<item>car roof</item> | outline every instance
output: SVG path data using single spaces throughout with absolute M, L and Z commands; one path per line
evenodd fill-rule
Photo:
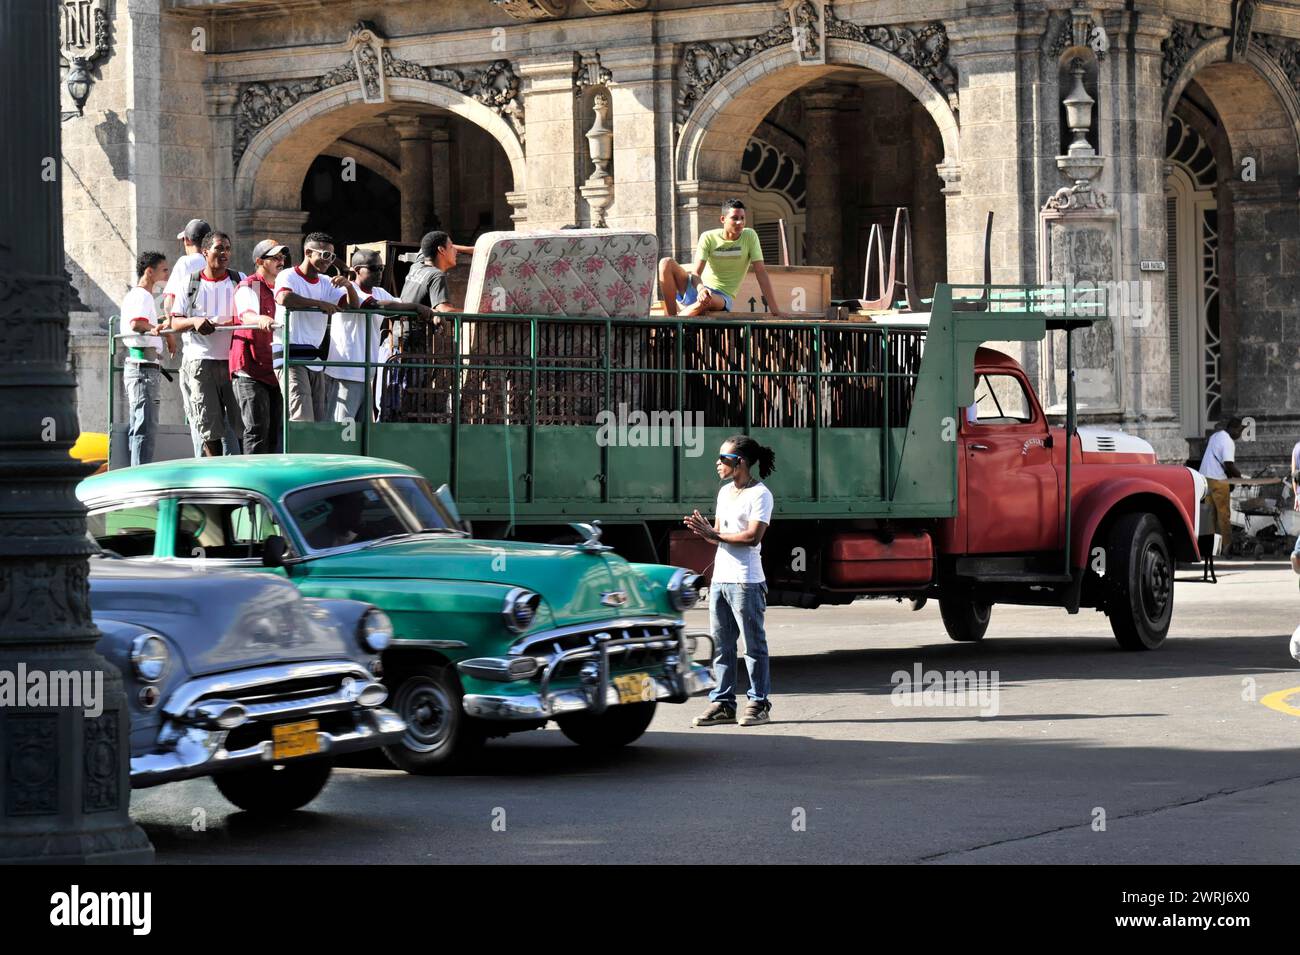
M 122 500 L 164 489 L 230 488 L 256 491 L 274 500 L 302 486 L 354 479 L 383 474 L 402 474 L 420 478 L 418 471 L 403 464 L 383 459 L 354 455 L 304 454 L 275 454 L 271 455 L 243 455 L 179 459 L 114 470 L 88 478 L 78 486 L 78 496 L 85 501 L 105 499 Z
M 974 362 L 977 370 L 1012 370 L 1017 371 L 1021 370 L 1020 364 L 1012 357 L 1000 351 L 985 347 L 979 347 L 976 353 Z

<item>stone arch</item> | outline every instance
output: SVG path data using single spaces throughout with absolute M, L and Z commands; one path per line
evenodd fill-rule
M 942 139 L 945 167 L 955 170 L 959 162 L 959 129 L 956 116 L 943 95 L 917 70 L 893 54 L 856 41 L 833 38 L 827 41 L 825 66 L 800 66 L 798 53 L 790 43 L 764 51 L 728 73 L 702 96 L 684 123 L 679 137 L 674 167 L 678 182 L 732 182 L 738 178 L 740 158 L 750 136 L 768 112 L 784 97 L 817 78 L 851 65 L 866 68 L 891 78 L 911 93 L 933 118 Z
M 1234 164 L 1250 152 L 1259 148 L 1276 149 L 1275 142 L 1263 143 L 1257 134 L 1264 130 L 1275 131 L 1283 129 L 1289 131 L 1291 148 L 1288 163 L 1291 173 L 1300 173 L 1300 96 L 1275 61 L 1256 45 L 1250 45 L 1245 63 L 1229 61 L 1230 36 L 1223 36 L 1204 43 L 1192 53 L 1166 89 L 1161 129 L 1162 134 L 1189 83 L 1195 78 L 1212 100 L 1218 100 L 1233 86 L 1238 87 L 1257 103 L 1269 103 L 1277 106 L 1269 126 L 1253 128 L 1247 126 L 1242 115 L 1231 109 L 1219 109 Z
M 501 146 L 511 166 L 514 192 L 521 193 L 526 189 L 525 162 L 523 146 L 506 120 L 482 103 L 448 87 L 425 81 L 393 76 L 385 78 L 388 102 L 377 104 L 365 104 L 360 87 L 354 83 L 325 90 L 299 101 L 264 127 L 252 138 L 238 165 L 234 183 L 237 209 L 298 209 L 301 183 L 311 162 L 333 142 L 364 119 L 387 110 L 393 103 L 413 103 L 442 108 L 486 130 Z

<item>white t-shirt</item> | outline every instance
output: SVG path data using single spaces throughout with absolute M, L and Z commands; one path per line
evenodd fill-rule
M 384 316 L 344 312 L 339 312 L 330 318 L 330 361 L 365 361 L 365 326 L 364 319 L 369 318 L 371 322 L 370 361 L 376 361 L 379 353 L 379 344 Z M 327 375 L 342 380 L 363 381 L 365 377 L 365 368 L 333 366 L 325 369 Z M 366 293 L 357 283 L 353 284 L 360 302 L 372 297 L 377 305 L 398 300 L 378 285 Z
M 720 532 L 724 534 L 740 533 L 747 529 L 752 520 L 770 524 L 774 506 L 773 495 L 762 482 L 756 482 L 753 486 L 737 491 L 733 482 L 727 481 L 719 491 L 716 510 Z M 765 581 L 761 560 L 761 544 L 746 546 L 719 542 L 711 579 L 715 583 L 760 583 Z
M 218 280 L 210 279 L 201 273 L 194 311 L 190 317 L 206 316 L 219 325 L 236 322 L 235 293 L 237 285 L 234 274 L 228 272 L 226 276 Z M 213 360 L 228 361 L 231 347 L 231 332 L 227 330 L 217 330 L 206 336 L 192 330 L 183 334 L 182 361 L 201 360 Z M 174 310 L 182 306 L 174 305 Z
M 281 290 L 286 289 L 308 299 L 337 302 L 346 298 L 346 293 L 341 289 L 336 289 L 327 278 L 318 274 L 314 281 L 308 280 L 296 266 L 279 273 L 274 286 L 277 299 L 276 316 L 277 325 L 283 325 L 286 320 L 286 309 L 278 301 Z M 327 330 L 327 316 L 321 311 L 305 311 L 295 309 L 290 326 L 290 344 L 319 347 L 325 338 Z M 323 367 L 319 365 L 303 366 L 312 371 L 320 371 Z M 279 354 L 280 339 L 277 338 L 274 353 Z
M 136 285 L 125 296 L 121 305 L 120 332 L 126 336 L 120 340 L 124 347 L 163 349 L 161 336 L 133 334 L 132 323 L 137 319 L 145 318 L 152 326 L 158 323 L 158 315 L 154 298 L 147 289 Z M 139 363 L 140 359 L 133 358 L 129 356 L 124 360 L 128 363 Z
M 1218 430 L 1209 438 L 1199 471 L 1208 479 L 1226 480 L 1227 476 L 1222 462 L 1235 460 L 1235 444 L 1226 430 Z
M 206 265 L 206 259 L 201 253 L 195 252 L 181 257 L 174 263 L 167 283 L 164 288 L 163 297 L 170 295 L 174 297 L 171 310 L 172 314 L 180 314 L 183 307 L 183 301 L 190 275 L 197 271 L 201 271 Z

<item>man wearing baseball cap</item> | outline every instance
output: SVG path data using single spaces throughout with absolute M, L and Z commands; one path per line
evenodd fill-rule
M 191 275 L 202 271 L 206 265 L 206 259 L 200 249 L 204 238 L 214 230 L 206 220 L 195 218 L 189 221 L 175 237 L 183 243 L 184 254 L 176 259 L 162 294 L 162 309 L 164 320 L 184 314 L 183 301 Z M 191 435 L 195 457 L 203 455 L 203 443 L 196 420 L 189 414 L 191 399 L 189 392 L 189 383 L 184 375 L 180 375 L 177 379 Z M 229 431 L 223 441 L 226 453 L 233 454 L 239 451 L 238 444 L 232 444 L 234 433 Z M 174 339 L 169 336 L 167 340 L 169 351 L 175 353 Z
M 273 360 L 274 331 L 276 306 L 274 288 L 276 278 L 283 267 L 287 248 L 271 239 L 264 239 L 256 245 L 253 252 L 254 271 L 241 282 L 235 294 L 235 310 L 243 326 L 233 331 L 230 355 L 230 370 L 232 385 L 244 422 L 243 453 L 248 454 L 277 453 L 282 450 L 282 419 L 283 399 Z

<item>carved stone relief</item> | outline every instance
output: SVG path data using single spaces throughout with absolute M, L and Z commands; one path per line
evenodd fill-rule
M 936 21 L 918 27 L 864 26 L 839 19 L 831 6 L 824 7 L 825 33 L 821 45 L 828 39 L 843 39 L 871 45 L 897 57 L 923 74 L 931 84 L 955 106 L 957 91 L 957 72 L 948 59 L 948 38 L 943 24 Z M 678 72 L 676 122 L 683 124 L 697 102 L 728 73 L 763 51 L 795 41 L 792 19 L 788 16 L 782 22 L 760 35 L 741 39 L 687 44 Z
M 557 18 L 563 16 L 567 9 L 568 0 L 491 0 L 492 3 L 513 18 L 519 20 L 537 20 Z
M 375 68 L 380 98 L 387 95 L 381 77 L 400 77 L 433 83 L 451 88 L 482 103 L 507 121 L 522 144 L 525 140 L 524 108 L 521 93 L 521 81 L 508 60 L 499 60 L 477 69 L 469 71 L 422 66 L 414 62 L 397 58 L 388 48 L 382 47 L 378 53 L 379 63 Z M 317 79 L 282 83 L 259 82 L 242 85 L 238 98 L 233 149 L 236 166 L 252 138 L 263 128 L 302 99 L 326 89 L 359 79 L 359 59 L 354 48 L 352 59 Z M 374 51 L 373 44 L 359 40 L 359 46 Z

